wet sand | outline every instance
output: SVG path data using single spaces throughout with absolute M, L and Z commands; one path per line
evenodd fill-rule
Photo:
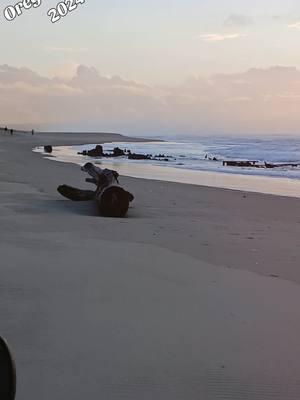
M 205 399 L 300 399 L 300 314 L 297 307 L 300 302 L 299 239 L 300 230 L 299 199 L 158 181 L 122 177 L 121 182 L 137 197 L 125 220 L 98 218 L 93 205 L 73 203 L 59 196 L 55 188 L 62 183 L 83 186 L 85 177 L 77 165 L 50 162 L 30 150 L 35 146 L 44 144 L 63 145 L 121 140 L 119 136 L 105 135 L 38 134 L 32 137 L 24 135 L 0 136 L 0 245 L 1 253 L 0 310 L 1 334 L 6 336 L 14 350 L 18 369 L 18 399 L 131 399 L 188 400 Z

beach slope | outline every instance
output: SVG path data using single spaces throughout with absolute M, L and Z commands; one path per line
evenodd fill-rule
M 121 177 L 122 184 L 136 196 L 127 218 L 121 220 L 98 217 L 92 204 L 73 203 L 60 197 L 55 188 L 62 182 L 81 187 L 84 177 L 78 166 L 51 161 L 32 151 L 32 147 L 46 144 L 65 145 L 126 140 L 126 138 L 109 134 L 49 134 L 33 134 L 0 135 L 0 245 L 1 257 L 0 308 L 1 334 L 7 338 L 16 357 L 18 376 L 18 399 L 75 400 L 100 398 L 137 400 L 294 399 L 300 399 L 300 312 L 299 236 L 300 232 L 299 199 L 164 182 Z

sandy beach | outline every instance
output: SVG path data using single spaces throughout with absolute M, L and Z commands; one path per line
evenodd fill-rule
M 111 134 L 81 134 L 45 133 L 32 136 L 25 134 L 0 134 L 0 246 L 1 250 L 0 311 L 1 334 L 8 339 L 16 358 L 18 377 L 17 400 L 64 400 L 100 399 L 157 400 L 275 399 L 287 400 L 300 398 L 300 299 L 299 238 L 300 234 L 299 199 L 158 181 L 121 177 L 122 185 L 136 196 L 126 219 L 110 219 L 98 217 L 92 204 L 71 202 L 62 198 L 55 189 L 62 183 L 84 187 L 84 175 L 78 166 L 51 161 L 32 151 L 33 147 L 47 144 L 64 145 L 136 140 Z

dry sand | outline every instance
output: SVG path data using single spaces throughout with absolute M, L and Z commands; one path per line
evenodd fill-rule
M 16 356 L 18 373 L 18 400 L 80 400 L 84 399 L 135 400 L 300 399 L 300 256 L 300 232 L 299 199 L 122 177 L 122 184 L 136 196 L 128 217 L 124 220 L 97 218 L 92 204 L 73 203 L 59 196 L 55 188 L 62 183 L 81 185 L 85 178 L 78 166 L 50 161 L 31 151 L 35 145 L 50 144 L 56 145 L 102 142 L 121 139 L 114 135 L 68 134 L 5 135 L 0 134 L 0 333 L 8 338 Z

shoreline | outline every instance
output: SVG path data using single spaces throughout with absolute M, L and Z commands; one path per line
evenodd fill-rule
M 114 400 L 122 399 L 193 400 L 197 398 L 208 400 L 223 398 L 256 400 L 262 398 L 293 400 L 300 397 L 298 374 L 300 367 L 299 337 L 300 333 L 300 318 L 297 305 L 300 301 L 299 240 L 300 232 L 299 199 L 160 181 L 121 177 L 121 184 L 136 196 L 126 219 L 100 218 L 91 203 L 76 203 L 63 199 L 55 190 L 62 183 L 90 188 L 78 166 L 66 163 L 52 162 L 31 151 L 37 145 L 81 142 L 82 136 L 33 135 L 0 136 L 0 240 L 1 262 L 0 308 L 1 334 L 7 338 L 16 356 L 19 396 L 24 399 L 63 400 L 101 397 Z M 84 137 L 85 144 L 95 140 L 95 135 Z M 104 141 L 114 140 L 116 136 L 102 135 Z
M 280 177 L 251 175 L 244 174 L 206 171 L 178 168 L 171 166 L 158 166 L 145 162 L 131 163 L 122 159 L 93 158 L 76 154 L 69 150 L 67 146 L 54 146 L 52 155 L 44 153 L 42 148 L 34 150 L 34 151 L 51 160 L 78 165 L 82 165 L 86 162 L 92 162 L 107 168 L 115 169 L 119 171 L 120 175 L 130 177 L 144 179 L 195 185 L 205 187 L 210 187 L 237 191 L 249 193 L 258 193 L 286 197 L 300 198 L 300 180 Z M 149 142 L 148 138 L 139 140 L 142 141 Z M 104 145 L 110 143 L 100 143 Z

